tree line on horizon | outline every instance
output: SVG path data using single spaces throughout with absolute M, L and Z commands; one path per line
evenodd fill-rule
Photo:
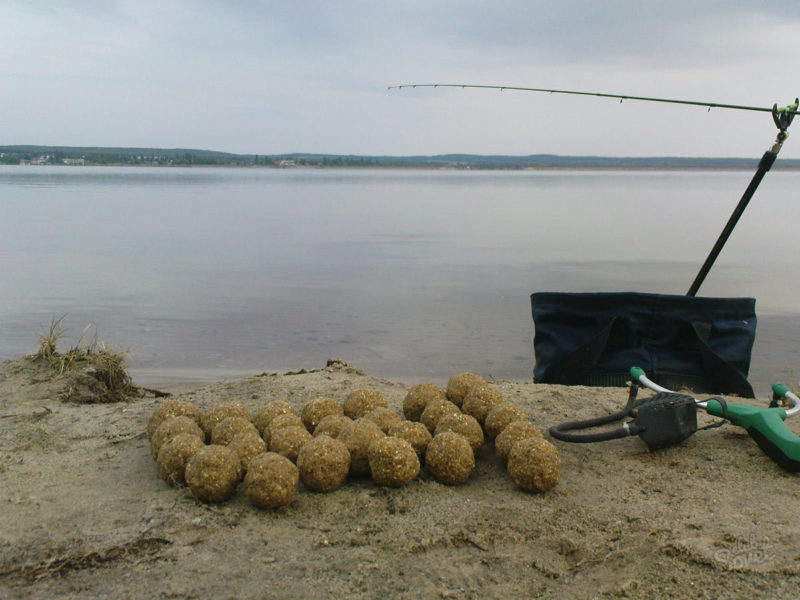
M 282 167 L 415 167 L 481 169 L 568 168 L 756 168 L 758 158 L 649 157 L 564 156 L 545 154 L 523 156 L 458 154 L 405 156 L 372 156 L 295 153 L 277 155 L 237 154 L 205 150 L 183 149 L 138 148 L 33 146 L 0 146 L 0 164 L 26 164 L 147 165 L 170 166 L 239 166 Z M 800 159 L 781 159 L 776 164 L 777 168 L 800 168 Z

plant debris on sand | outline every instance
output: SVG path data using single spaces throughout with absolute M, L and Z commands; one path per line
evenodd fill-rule
M 83 403 L 107 403 L 124 401 L 150 394 L 161 396 L 161 392 L 135 386 L 126 368 L 127 351 L 111 350 L 99 336 L 95 327 L 92 339 L 87 341 L 87 333 L 94 327 L 87 324 L 75 345 L 65 352 L 58 352 L 58 344 L 65 333 L 63 316 L 52 320 L 48 332 L 40 337 L 38 351 L 32 356 L 21 359 L 23 368 L 26 360 L 32 364 L 35 378 L 47 377 L 48 372 L 55 382 L 60 383 L 63 390 L 58 394 L 61 400 Z

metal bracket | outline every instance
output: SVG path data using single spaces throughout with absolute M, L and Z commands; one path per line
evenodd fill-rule
M 785 132 L 790 125 L 800 105 L 800 99 L 796 98 L 795 103 L 786 107 L 778 108 L 776 103 L 773 105 L 771 113 L 772 113 L 773 120 L 776 126 L 781 132 Z

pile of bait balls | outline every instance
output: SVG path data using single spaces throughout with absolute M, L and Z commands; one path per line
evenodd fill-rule
M 495 450 L 515 484 L 527 491 L 545 491 L 555 486 L 560 477 L 560 460 L 556 450 L 518 408 L 508 402 L 480 376 L 463 372 L 450 378 L 446 390 L 428 382 L 411 387 L 403 402 L 403 416 L 391 410 L 381 392 L 365 389 L 353 390 L 342 403 L 320 395 L 304 405 L 300 413 L 290 404 L 279 399 L 266 403 L 252 415 L 244 405 L 232 401 L 220 402 L 204 412 L 192 403 L 170 398 L 159 405 L 149 419 L 147 431 L 159 476 L 172 486 L 187 486 L 195 497 L 206 502 L 223 502 L 232 496 L 241 482 L 245 495 L 256 507 L 278 508 L 291 503 L 300 480 L 313 492 L 330 492 L 340 487 L 348 477 L 371 477 L 377 485 L 402 487 L 419 475 L 423 463 L 436 481 L 453 486 L 467 481 L 475 467 L 475 454 L 487 440 L 495 442 Z

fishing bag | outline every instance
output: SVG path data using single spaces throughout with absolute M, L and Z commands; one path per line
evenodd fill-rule
M 534 346 L 535 359 L 534 382 L 541 383 L 598 386 L 624 386 L 630 378 L 629 371 L 634 365 L 643 368 L 652 379 L 671 389 L 688 388 L 696 392 L 737 395 L 743 397 L 755 397 L 747 378 L 756 326 L 755 298 L 716 298 L 638 293 L 573 293 L 543 292 L 530 295 L 535 329 Z

